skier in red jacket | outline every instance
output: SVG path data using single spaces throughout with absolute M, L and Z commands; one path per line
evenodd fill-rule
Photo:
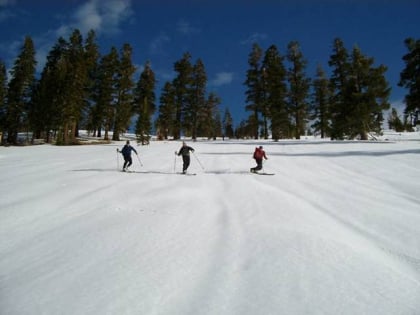
M 253 156 L 257 164 L 257 166 L 253 168 L 250 169 L 251 172 L 256 172 L 262 169 L 263 158 L 267 160 L 266 154 L 262 146 L 257 147 L 259 148 L 255 148 L 255 150 Z

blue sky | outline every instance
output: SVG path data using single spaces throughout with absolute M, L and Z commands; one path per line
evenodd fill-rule
M 208 77 L 208 91 L 215 91 L 222 99 L 222 109 L 227 106 L 232 113 L 236 124 L 249 115 L 244 111 L 245 101 L 245 82 L 248 66 L 247 60 L 253 43 L 258 43 L 264 50 L 273 44 L 277 46 L 281 54 L 285 56 L 287 44 L 293 40 L 297 40 L 308 63 L 307 76 L 314 77 L 316 65 L 320 64 L 329 72 L 328 64 L 334 38 L 340 37 L 350 51 L 357 44 L 364 54 L 375 58 L 375 65 L 383 64 L 388 67 L 387 78 L 392 88 L 390 100 L 393 105 L 400 108 L 406 90 L 398 87 L 399 74 L 404 67 L 402 56 L 407 52 L 403 42 L 407 37 L 420 38 L 420 0 L 335 0 L 306 0 L 224 0 L 180 0 L 66 0 L 58 1 L 0 0 L 0 58 L 10 68 L 22 45 L 24 37 L 28 35 L 34 39 L 40 71 L 44 64 L 46 56 L 59 36 L 68 37 L 72 29 L 79 28 L 85 35 L 90 28 L 97 32 L 99 45 L 102 53 L 108 53 L 112 45 L 120 49 L 125 42 L 131 43 L 134 51 L 133 60 L 140 72 L 146 61 L 150 61 L 158 80 L 157 93 L 166 81 L 174 77 L 173 65 L 187 50 L 192 56 L 192 63 L 200 58 L 204 62 Z

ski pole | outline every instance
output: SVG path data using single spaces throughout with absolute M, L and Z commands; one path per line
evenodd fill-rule
M 117 169 L 118 171 L 120 167 L 119 164 L 119 152 L 118 148 L 116 149 L 117 155 Z
M 203 171 L 205 171 L 205 169 L 198 158 L 193 151 L 194 158 L 195 157 Z
M 174 174 L 176 171 L 176 164 L 177 156 L 177 152 L 175 151 L 174 166 Z
M 138 160 L 142 168 L 143 166 L 143 165 L 141 161 L 139 156 L 138 155 L 137 153 L 136 155 Z

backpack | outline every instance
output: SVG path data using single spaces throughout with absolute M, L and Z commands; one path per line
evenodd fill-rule
M 259 159 L 263 158 L 264 155 L 262 150 L 258 148 L 256 148 L 254 152 L 253 158 L 255 159 Z

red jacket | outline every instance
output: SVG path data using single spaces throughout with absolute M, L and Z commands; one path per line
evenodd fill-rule
M 266 155 L 264 150 L 259 148 L 256 148 L 254 152 L 253 158 L 256 159 L 263 159 L 263 158 L 267 159 Z

